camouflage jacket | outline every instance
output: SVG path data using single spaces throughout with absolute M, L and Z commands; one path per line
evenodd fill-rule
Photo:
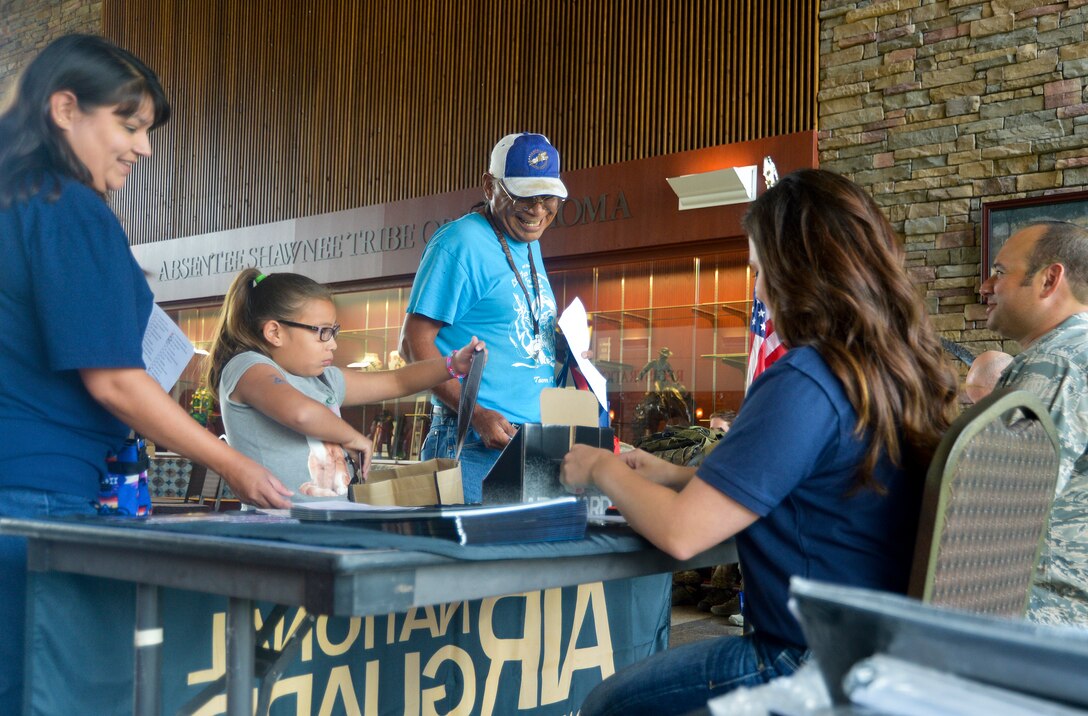
M 664 431 L 647 436 L 635 441 L 634 446 L 674 464 L 693 466 L 700 464 L 705 456 L 717 443 L 723 433 L 700 426 L 684 427 L 672 426 Z
M 1038 396 L 1049 409 L 1058 430 L 1061 447 L 1061 463 L 1057 490 L 1051 513 L 1051 519 L 1031 595 L 1028 618 L 1039 623 L 1088 625 L 1088 312 L 1070 317 L 1016 357 L 1002 376 L 1000 386 L 1026 390 Z

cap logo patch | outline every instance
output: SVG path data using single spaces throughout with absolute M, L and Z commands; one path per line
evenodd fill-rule
M 528 158 L 528 163 L 531 168 L 538 171 L 546 169 L 549 163 L 549 156 L 547 151 L 539 148 L 531 153 Z

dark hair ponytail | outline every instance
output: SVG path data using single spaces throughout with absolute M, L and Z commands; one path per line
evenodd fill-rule
M 292 319 L 309 299 L 332 301 L 332 295 L 325 287 L 305 276 L 292 273 L 263 274 L 255 267 L 240 272 L 227 291 L 209 354 L 204 360 L 204 384 L 215 399 L 219 399 L 218 390 L 223 368 L 236 355 L 250 350 L 269 356 L 268 345 L 263 337 L 263 326 L 268 320 Z

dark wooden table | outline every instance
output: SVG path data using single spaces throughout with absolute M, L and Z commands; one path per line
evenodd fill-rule
M 454 601 L 479 599 L 528 591 L 663 573 L 737 561 L 732 540 L 685 561 L 677 561 L 649 545 L 636 551 L 526 559 L 462 560 L 430 553 L 385 549 L 344 549 L 281 542 L 131 528 L 88 520 L 80 522 L 0 518 L 0 532 L 28 538 L 28 569 L 35 571 L 54 571 L 124 580 L 137 584 L 135 714 L 159 714 L 162 625 L 158 602 L 160 586 L 228 596 L 226 688 L 228 714 L 253 714 L 252 690 L 256 659 L 253 605 L 255 600 L 305 608 L 308 613 L 341 616 L 365 616 Z M 271 686 L 266 677 L 258 703 Z

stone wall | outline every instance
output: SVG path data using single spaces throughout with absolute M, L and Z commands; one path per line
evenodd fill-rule
M 967 345 L 975 352 L 996 347 L 1015 352 L 1018 346 L 985 329 L 984 307 L 979 304 L 981 207 L 984 202 L 1088 189 L 1088 107 L 1085 96 L 1088 73 L 1087 0 L 880 0 L 873 2 L 821 0 L 818 148 L 821 166 L 847 175 L 870 190 L 905 240 L 909 264 L 943 336 Z
M 102 0 L 0 0 L 0 108 L 6 107 L 13 94 L 17 77 L 27 62 L 51 41 L 65 34 L 75 32 L 98 33 L 102 31 Z

